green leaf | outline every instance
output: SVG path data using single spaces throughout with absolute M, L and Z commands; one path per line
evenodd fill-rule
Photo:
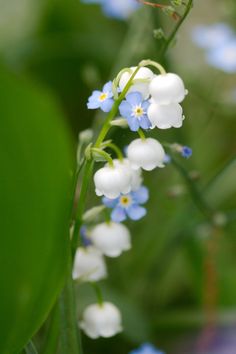
M 1 119 L 0 138 L 0 164 L 1 168 L 0 181 L 0 269 L 0 354 L 10 354 L 20 351 L 44 321 L 58 294 L 63 285 L 69 248 L 68 228 L 69 220 L 72 166 L 70 138 L 61 113 L 49 95 L 7 72 L 0 66 L 0 115 Z
M 235 158 L 231 160 L 224 166 L 210 183 L 206 190 L 206 195 L 209 202 L 213 205 L 218 207 L 219 206 L 223 203 L 229 198 L 233 196 L 236 192 L 236 185 L 235 181 L 236 169 L 236 158 Z

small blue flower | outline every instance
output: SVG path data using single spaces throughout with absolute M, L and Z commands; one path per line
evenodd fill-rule
M 101 108 L 101 110 L 105 112 L 109 112 L 111 109 L 113 105 L 114 101 L 112 97 L 113 97 L 112 86 L 112 82 L 110 81 L 104 85 L 102 91 L 95 90 L 89 98 L 88 101 L 87 105 L 88 109 L 94 109 Z
M 191 157 L 192 155 L 192 149 L 190 147 L 186 146 L 182 146 L 181 151 L 181 153 L 182 157 L 187 158 Z
M 113 209 L 111 215 L 112 221 L 117 222 L 121 222 L 127 219 L 127 217 L 133 220 L 138 220 L 146 215 L 146 209 L 139 205 L 146 203 L 149 198 L 149 193 L 147 187 L 142 186 L 137 190 L 131 192 L 127 194 L 121 194 L 118 198 L 114 199 L 110 199 L 104 196 L 102 200 L 104 205 L 108 207 Z
M 87 227 L 84 225 L 82 225 L 82 227 L 80 229 L 81 242 L 83 247 L 87 247 L 91 245 L 92 245 L 92 243 L 88 236 Z
M 206 57 L 207 62 L 211 65 L 228 73 L 235 73 L 236 71 L 236 37 L 231 41 L 229 41 L 225 43 L 218 47 L 208 51 Z
M 130 352 L 129 354 L 165 354 L 164 352 L 159 350 L 152 345 L 148 343 L 145 343 L 142 345 L 137 349 Z
M 169 154 L 165 154 L 163 162 L 165 164 L 167 164 L 171 163 L 171 156 Z
M 122 20 L 129 18 L 135 10 L 136 11 L 140 6 L 140 5 L 137 0 L 103 0 L 102 7 L 105 14 L 109 17 L 110 17 Z
M 234 36 L 234 34 L 230 26 L 224 23 L 215 23 L 217 24 L 207 25 L 199 25 L 194 28 L 192 32 L 192 38 L 193 40 L 199 47 L 209 49 L 217 48 L 220 45 L 227 43 L 227 42 L 232 40 Z
M 119 107 L 120 114 L 127 119 L 128 124 L 131 130 L 133 131 L 137 131 L 140 127 L 144 129 L 149 129 L 152 125 L 147 116 L 147 110 L 150 104 L 147 100 L 143 100 L 142 96 L 140 92 L 133 92 L 128 94 L 127 94 L 126 98 L 127 99 L 122 101 Z

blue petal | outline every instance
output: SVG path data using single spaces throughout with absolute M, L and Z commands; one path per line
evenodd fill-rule
M 99 95 L 100 96 L 101 95 L 101 91 L 93 91 L 92 95 L 88 98 L 88 102 L 87 105 L 88 109 L 96 109 L 100 107 Z
M 129 354 L 163 354 L 165 353 L 161 351 L 156 348 L 152 345 L 148 343 L 145 343 L 143 344 L 137 349 L 130 352 Z
M 137 118 L 133 117 L 127 117 L 128 124 L 132 132 L 133 131 L 138 131 L 139 127 L 140 127 L 139 120 Z
M 146 203 L 149 198 L 149 191 L 145 186 L 141 186 L 138 190 L 131 192 L 133 199 L 136 203 L 141 204 Z
M 114 102 L 115 101 L 111 98 L 109 98 L 105 100 L 101 103 L 101 107 L 100 105 L 102 111 L 107 113 L 108 112 L 111 110 Z
M 126 95 L 126 100 L 132 105 L 138 105 L 143 102 L 142 94 L 139 92 L 132 92 Z
M 125 117 L 126 118 L 130 117 L 132 112 L 132 108 L 130 104 L 126 101 L 122 101 L 119 107 L 119 109 L 121 116 Z
M 134 204 L 132 205 L 126 210 L 128 215 L 130 219 L 134 220 L 138 220 L 145 216 L 147 212 L 145 208 L 138 205 L 138 204 Z
M 142 104 L 143 105 L 141 105 L 145 112 L 147 112 L 148 107 L 150 106 L 150 102 L 146 100 L 147 101 L 143 101 Z
M 119 198 L 112 199 L 105 197 L 102 198 L 102 202 L 106 207 L 111 208 L 113 208 L 118 204 L 119 200 Z
M 143 115 L 140 119 L 140 127 L 144 129 L 149 129 L 152 125 L 147 116 L 145 115 Z
M 110 81 L 106 83 L 103 87 L 103 92 L 106 93 L 111 93 L 112 95 L 112 96 L 109 97 L 112 97 L 113 95 L 112 91 L 112 81 Z
M 114 208 L 111 214 L 111 217 L 112 221 L 117 222 L 121 222 L 127 219 L 126 214 L 123 208 L 119 206 L 118 206 Z

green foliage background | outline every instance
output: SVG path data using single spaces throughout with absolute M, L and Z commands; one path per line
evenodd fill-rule
M 0 143 L 2 153 L 8 149 L 17 151 L 10 163 L 2 160 L 3 179 L 10 175 L 7 192 L 12 204 L 12 221 L 16 229 L 1 228 L 1 248 L 7 253 L 1 260 L 1 285 L 7 290 L 6 283 L 10 278 L 9 292 L 17 293 L 12 265 L 20 272 L 22 259 L 30 269 L 30 285 L 36 284 L 45 293 L 41 296 L 42 306 L 33 319 L 31 307 L 25 321 L 31 321 L 31 335 L 46 316 L 62 285 L 65 270 L 68 215 L 61 216 L 69 204 L 71 162 L 75 153 L 78 132 L 91 126 L 95 115 L 96 126 L 100 125 L 104 115 L 86 109 L 87 98 L 92 90 L 100 87 L 123 67 L 133 65 L 143 58 L 158 59 L 161 44 L 153 35 L 153 29 L 163 26 L 168 34 L 174 22 L 156 9 L 143 8 L 127 23 L 104 18 L 98 6 L 81 5 L 78 1 L 31 0 L 17 1 L 1 0 L 0 26 L 1 78 L 0 92 L 2 131 Z M 206 289 L 205 264 L 207 242 L 209 235 L 208 223 L 193 201 L 183 178 L 173 166 L 169 165 L 164 169 L 145 175 L 145 181 L 150 189 L 147 218 L 135 223 L 128 223 L 132 233 L 133 249 L 116 260 L 108 260 L 109 277 L 102 285 L 106 299 L 113 301 L 121 308 L 124 318 L 124 333 L 112 339 L 93 341 L 83 337 L 86 352 L 100 353 L 105 352 L 126 353 L 143 341 L 151 341 L 172 354 L 178 340 L 189 333 L 200 329 L 204 323 L 203 307 Z M 181 29 L 176 46 L 169 49 L 165 62 L 168 70 L 179 73 L 184 80 L 189 91 L 184 107 L 186 119 L 183 129 L 152 133 L 161 140 L 189 145 L 193 148 L 193 157 L 187 161 L 180 161 L 184 168 L 198 176 L 196 183 L 204 199 L 215 209 L 226 216 L 227 222 L 217 235 L 217 252 L 215 260 L 218 299 L 217 308 L 219 323 L 223 321 L 228 312 L 235 311 L 236 285 L 235 251 L 236 247 L 235 201 L 236 193 L 235 175 L 236 171 L 235 152 L 235 101 L 230 98 L 230 91 L 235 88 L 235 75 L 228 75 L 206 65 L 203 52 L 191 43 L 190 32 L 195 24 L 225 21 L 234 26 L 235 2 L 230 0 L 220 2 L 199 0 Z M 43 195 L 45 211 L 42 215 L 55 212 L 55 219 L 49 227 L 45 221 L 33 225 L 31 201 L 32 194 L 39 205 Z M 89 285 L 82 285 L 78 290 L 78 307 L 80 311 L 95 298 Z M 112 137 L 122 148 L 134 135 L 125 131 L 115 130 Z M 47 322 L 34 338 L 40 354 L 43 350 Z M 26 180 L 19 186 L 16 182 L 28 168 L 36 187 L 33 191 Z M 21 133 L 21 144 L 25 144 L 26 152 L 22 152 L 14 133 L 16 127 Z M 91 188 L 88 206 L 99 203 Z M 6 103 L 13 113 L 14 121 L 6 120 Z M 18 212 L 15 196 L 22 198 L 22 216 Z M 46 261 L 41 257 L 44 251 L 37 253 L 45 240 Z M 5 205 L 1 203 L 1 215 L 5 216 Z M 11 318 L 19 316 L 13 306 Z M 41 285 L 42 274 L 46 274 L 45 285 Z M 175 190 L 183 192 L 177 197 L 172 197 Z M 7 331 L 7 325 L 1 325 L 1 331 Z M 70 144 L 74 145 L 74 155 L 70 149 Z M 52 198 L 46 193 L 53 190 Z M 7 301 L 3 296 L 2 303 L 7 305 Z M 18 218 L 26 222 L 20 225 Z M 43 303 L 48 293 L 47 304 Z M 27 159 L 20 159 L 27 153 Z

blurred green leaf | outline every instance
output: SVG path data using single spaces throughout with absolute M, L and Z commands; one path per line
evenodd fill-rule
M 235 181 L 236 171 L 236 158 L 230 160 L 217 174 L 207 189 L 207 191 L 206 195 L 208 199 L 214 206 L 218 206 L 228 199 L 230 197 L 236 192 L 236 185 Z
M 0 277 L 0 354 L 9 354 L 17 352 L 21 349 L 40 326 L 45 319 L 57 296 L 63 284 L 69 247 L 68 231 L 72 165 L 69 134 L 63 122 L 63 117 L 51 97 L 37 89 L 32 85 L 20 80 L 0 67 L 0 114 L 1 118 L 0 141 L 0 164 L 1 168 L 0 187 L 0 228 L 1 232 L 0 265 L 1 270 Z

